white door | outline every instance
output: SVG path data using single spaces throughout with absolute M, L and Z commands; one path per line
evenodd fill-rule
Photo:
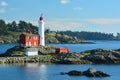
M 34 42 L 34 46 L 36 46 L 36 42 Z
M 28 46 L 28 42 L 26 42 L 26 46 Z

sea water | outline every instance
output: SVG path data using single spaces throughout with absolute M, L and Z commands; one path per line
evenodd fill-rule
M 68 48 L 70 52 L 80 52 L 84 51 L 98 48 L 107 49 L 119 49 L 120 47 L 120 41 L 91 41 L 95 43 L 93 44 L 46 44 L 49 46 L 55 46 L 64 48 Z
M 32 63 L 29 63 L 25 64 L 8 64 L 10 65 L 5 64 L 1 64 L 0 67 L 0 80 L 120 80 L 120 65 L 112 65 L 114 64 L 108 65 L 100 65 L 84 64 L 85 65 L 81 64 L 76 65 L 74 64 L 69 65 L 57 64 L 44 64 Z M 116 49 L 120 48 L 120 41 L 95 41 L 95 44 L 46 44 L 49 46 L 53 45 L 51 46 L 64 47 L 69 48 L 70 52 L 79 52 L 83 51 L 88 50 L 99 48 L 108 49 Z M 84 76 L 74 76 L 64 75 L 60 75 L 60 72 L 67 72 L 73 70 L 79 70 L 83 71 L 88 69 L 89 68 L 95 68 L 95 69 L 103 71 L 111 75 L 110 77 L 96 78 L 91 78 Z M 0 47 L 0 53 L 2 53 L 6 51 L 8 49 L 15 46 L 17 44 L 1 44 Z
M 42 64 L 32 63 L 28 63 L 23 65 L 22 64 L 18 64 L 6 65 L 8 64 L 4 65 L 0 65 L 0 80 L 120 80 L 120 65 L 99 65 L 83 64 L 85 65 L 81 64 L 77 65 L 73 64 L 69 65 L 57 64 Z M 96 78 L 92 78 L 91 76 L 91 78 L 84 76 L 74 76 L 64 75 L 60 75 L 61 72 L 67 72 L 73 70 L 79 70 L 83 71 L 88 69 L 89 68 L 94 68 L 98 70 L 100 70 L 106 72 L 111 75 L 110 77 Z

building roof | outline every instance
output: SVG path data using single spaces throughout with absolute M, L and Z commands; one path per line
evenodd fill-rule
M 21 34 L 22 36 L 22 34 L 28 36 L 40 36 L 38 34 L 34 34 L 26 33 L 25 32 Z

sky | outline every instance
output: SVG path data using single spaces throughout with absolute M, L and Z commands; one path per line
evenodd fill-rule
M 38 26 L 38 21 L 41 14 L 43 14 L 44 19 L 45 23 L 45 28 L 47 29 L 49 28 L 50 30 L 63 31 L 69 30 L 74 31 L 84 31 L 99 32 L 112 33 L 117 34 L 115 33 L 120 32 L 120 0 L 0 0 L 0 19 L 2 19 L 8 22 L 16 21 L 17 22 L 21 20 L 25 20 L 24 21 L 33 23 L 33 24 Z

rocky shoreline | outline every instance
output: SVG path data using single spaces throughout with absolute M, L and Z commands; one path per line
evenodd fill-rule
M 7 64 L 20 63 L 36 63 L 40 62 L 47 63 L 51 63 L 51 60 L 50 59 L 46 59 L 43 57 L 44 58 L 36 57 L 0 57 L 0 63 L 3 64 Z
M 39 46 L 38 48 L 42 49 L 42 52 L 37 53 L 40 55 L 31 57 L 29 56 L 25 56 L 25 48 L 16 46 L 8 50 L 7 51 L 7 52 L 3 54 L 0 54 L 0 61 L 1 65 L 3 63 L 34 63 L 38 62 L 47 63 L 65 64 L 120 64 L 120 49 L 112 50 L 99 49 L 95 49 L 87 51 L 75 53 L 59 54 L 55 54 L 55 50 L 54 52 L 55 47 L 49 47 L 51 46 L 45 47 Z
M 92 62 L 85 60 L 74 61 L 70 61 L 64 60 L 64 61 L 50 58 L 48 57 L 49 58 L 42 56 L 44 57 L 38 56 L 36 57 L 0 57 L 0 64 L 8 64 L 21 63 L 50 63 L 63 64 L 89 64 Z

